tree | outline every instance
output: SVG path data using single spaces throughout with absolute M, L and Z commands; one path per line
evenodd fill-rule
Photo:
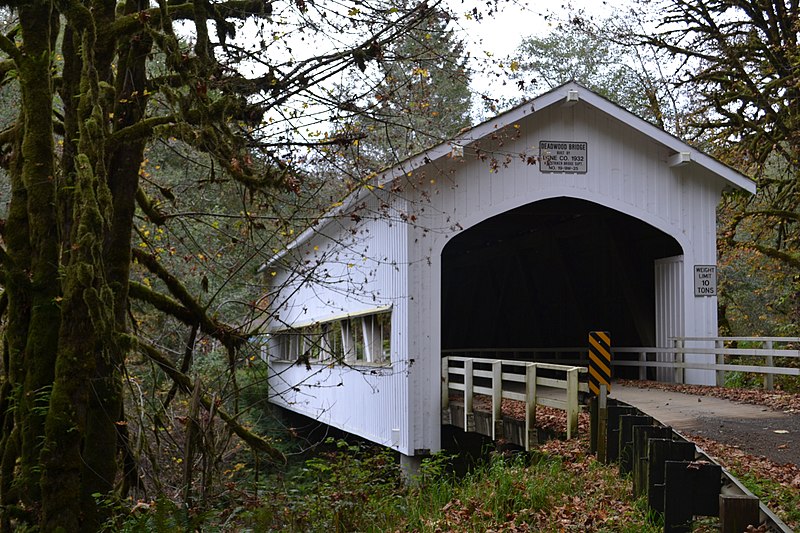
M 365 135 L 363 139 L 352 147 L 353 159 L 373 171 L 398 162 L 427 148 L 451 138 L 470 123 L 470 76 L 463 42 L 455 37 L 453 30 L 448 29 L 449 15 L 444 11 L 436 11 L 417 28 L 389 47 L 376 62 L 380 78 L 379 83 L 366 94 L 363 102 L 353 101 L 353 113 L 343 118 L 344 129 Z
M 744 248 L 752 257 L 750 263 L 758 264 L 763 256 L 784 266 L 775 270 L 800 294 L 797 275 L 800 270 L 800 210 L 800 55 L 798 49 L 800 6 L 797 2 L 782 0 L 736 0 L 728 1 L 666 0 L 659 3 L 662 15 L 659 30 L 651 35 L 639 35 L 639 40 L 671 54 L 682 67 L 679 85 L 689 89 L 694 107 L 689 125 L 696 139 L 724 161 L 755 178 L 758 183 L 758 194 L 752 198 L 730 197 L 726 206 L 726 224 L 722 231 L 721 250 L 723 254 L 741 254 Z M 799 308 L 789 313 L 790 320 L 797 316 Z M 793 297 L 796 305 L 800 298 Z
M 664 75 L 649 48 L 632 45 L 627 38 L 636 22 L 619 15 L 596 23 L 580 14 L 556 25 L 555 29 L 543 37 L 531 36 L 524 38 L 509 64 L 519 87 L 529 96 L 537 94 L 574 80 L 632 112 L 662 128 L 674 131 L 679 129 L 677 107 Z
M 156 245 L 134 246 L 137 215 L 160 227 L 168 223 L 174 190 L 146 179 L 146 153 L 160 139 L 186 148 L 201 157 L 207 180 L 228 183 L 252 197 L 297 189 L 305 174 L 295 160 L 299 147 L 309 144 L 299 134 L 328 101 L 317 92 L 328 81 L 353 68 L 364 71 L 383 49 L 430 15 L 429 5 L 329 7 L 299 0 L 284 3 L 243 0 L 170 2 L 94 2 L 33 0 L 6 3 L 18 19 L 16 27 L 0 37 L 0 79 L 4 86 L 16 86 L 22 102 L 16 120 L 0 133 L 0 146 L 11 192 L 7 213 L 0 223 L 0 315 L 4 322 L 0 480 L 0 527 L 6 531 L 24 523 L 49 531 L 92 531 L 101 527 L 110 506 L 100 504 L 138 483 L 134 454 L 128 440 L 123 379 L 128 354 L 143 353 L 162 369 L 183 393 L 194 390 L 199 405 L 214 413 L 252 447 L 277 459 L 280 455 L 269 442 L 245 429 L 155 346 L 140 335 L 129 317 L 136 299 L 213 338 L 226 349 L 232 362 L 250 332 L 223 322 L 154 251 Z M 157 287 L 131 280 L 133 263 L 158 282 Z M 350 142 L 342 138 L 317 140 L 313 144 Z M 244 45 L 235 35 L 244 30 L 252 32 Z M 191 38 L 183 38 L 177 31 L 191 26 Z M 303 44 L 315 39 L 314 49 Z

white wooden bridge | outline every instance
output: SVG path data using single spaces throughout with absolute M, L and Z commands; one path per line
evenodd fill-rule
M 264 348 L 270 363 L 270 402 L 399 451 L 409 463 L 441 448 L 443 376 L 450 385 L 494 390 L 495 365 L 472 361 L 473 369 L 493 375 L 457 375 L 450 351 L 462 347 L 493 352 L 456 354 L 468 358 L 515 360 L 502 351 L 520 347 L 584 346 L 588 330 L 610 330 L 619 361 L 617 371 L 636 373 L 635 364 L 646 377 L 703 384 L 715 384 L 718 372 L 730 371 L 714 352 L 717 334 L 716 259 L 716 209 L 723 190 L 756 191 L 752 180 L 574 82 L 557 88 L 376 175 L 364 176 L 362 185 L 262 266 L 267 285 L 264 297 Z M 527 367 L 526 362 L 583 366 L 578 351 L 560 360 L 542 361 L 535 352 L 524 363 L 500 363 L 500 381 L 531 390 L 530 368 L 536 368 L 536 401 L 546 401 L 541 386 L 545 367 Z M 623 350 L 640 346 L 652 346 L 625 359 Z M 504 388 L 498 395 L 509 398 L 524 391 Z M 669 338 L 686 338 L 686 345 L 677 348 Z M 442 354 L 449 356 L 447 374 L 442 373 Z M 575 399 L 564 405 L 573 416 Z M 557 379 L 575 382 L 572 374 Z

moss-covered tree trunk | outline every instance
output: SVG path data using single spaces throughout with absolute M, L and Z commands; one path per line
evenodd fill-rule
M 230 370 L 234 370 L 236 350 L 252 332 L 225 324 L 209 312 L 209 299 L 192 295 L 187 284 L 159 259 L 157 249 L 131 251 L 137 205 L 153 224 L 164 225 L 169 219 L 149 194 L 175 199 L 169 188 L 139 186 L 146 145 L 164 137 L 211 158 L 211 182 L 220 168 L 228 182 L 251 192 L 283 183 L 291 176 L 291 158 L 277 148 L 291 136 L 264 145 L 260 157 L 252 153 L 264 114 L 349 66 L 362 73 L 365 57 L 378 58 L 380 48 L 431 14 L 426 4 L 411 7 L 404 13 L 374 9 L 374 20 L 363 18 L 364 40 L 332 54 L 271 66 L 269 57 L 231 43 L 239 21 L 254 17 L 271 22 L 273 1 L 237 0 L 172 2 L 165 0 L 12 0 L 4 4 L 19 18 L 18 29 L 0 35 L 0 89 L 18 86 L 22 101 L 18 122 L 0 134 L 0 164 L 10 177 L 11 197 L 5 219 L 0 224 L 0 324 L 3 370 L 0 382 L 0 531 L 26 526 L 43 531 L 95 531 L 101 528 L 110 505 L 140 478 L 119 470 L 119 464 L 136 467 L 126 431 L 123 404 L 125 358 L 134 345 L 167 374 L 185 394 L 193 381 L 158 350 L 129 333 L 129 298 L 137 298 L 223 344 L 230 352 Z M 198 404 L 225 423 L 246 444 L 278 461 L 282 456 L 269 442 L 250 431 L 210 395 L 198 389 Z M 136 260 L 159 282 L 159 288 L 130 283 L 131 263 Z M 263 64 L 266 75 L 249 78 L 237 71 L 237 63 L 247 58 Z M 195 37 L 190 44 L 177 38 L 172 21 L 195 25 Z M 285 2 L 304 21 L 306 2 Z M 261 44 L 276 40 L 264 24 Z
M 17 62 L 19 82 L 22 99 L 22 139 L 16 168 L 20 173 L 18 184 L 24 188 L 26 199 L 27 252 L 29 256 L 26 289 L 30 307 L 25 345 L 19 365 L 20 373 L 12 384 L 17 389 L 16 423 L 19 433 L 19 468 L 14 481 L 22 502 L 34 508 L 40 500 L 39 461 L 44 423 L 51 390 L 60 319 L 59 244 L 55 203 L 55 168 L 52 112 L 53 102 L 52 57 L 58 18 L 47 3 L 37 2 L 23 6 L 19 12 L 21 32 L 25 43 Z M 26 237 L 18 234 L 20 241 Z

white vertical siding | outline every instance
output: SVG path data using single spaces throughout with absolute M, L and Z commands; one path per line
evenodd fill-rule
M 392 307 L 391 336 L 391 365 L 346 367 L 339 365 L 312 364 L 311 369 L 282 362 L 271 361 L 270 383 L 272 395 L 271 402 L 408 454 L 409 449 L 408 404 L 408 352 L 407 323 L 408 311 L 406 226 L 401 219 L 406 207 L 404 200 L 379 191 L 349 216 L 328 226 L 292 253 L 293 269 L 280 269 L 273 284 L 280 289 L 272 301 L 272 311 L 280 314 L 280 319 L 272 322 L 276 326 L 306 324 L 386 306 Z M 380 207 L 390 203 L 390 209 Z
M 655 297 L 656 347 L 671 347 L 670 338 L 684 335 L 684 256 L 676 256 L 655 261 Z M 658 380 L 673 381 L 674 369 L 658 368 L 656 374 Z M 670 362 L 674 359 L 666 354 L 657 354 L 657 361 Z

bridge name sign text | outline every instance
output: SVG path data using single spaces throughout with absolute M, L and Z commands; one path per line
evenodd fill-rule
M 587 173 L 588 153 L 588 142 L 565 141 L 539 141 L 539 171 L 545 173 Z

